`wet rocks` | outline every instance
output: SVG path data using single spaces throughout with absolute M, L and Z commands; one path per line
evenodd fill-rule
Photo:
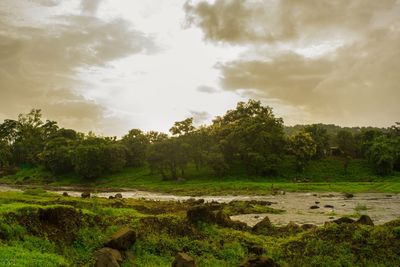
M 256 257 L 253 257 L 247 260 L 239 266 L 242 267 L 279 267 L 280 265 L 270 258 L 265 256 L 260 256 Z
M 351 193 L 345 193 L 343 194 L 346 199 L 349 199 L 354 197 L 355 196 Z
M 175 259 L 172 264 L 172 267 L 195 267 L 197 266 L 193 258 L 191 257 L 187 254 L 183 252 L 180 252 L 176 254 Z
M 335 207 L 332 205 L 324 205 L 324 208 L 329 208 L 333 209 Z
M 81 198 L 90 198 L 91 197 L 91 193 L 89 192 L 84 192 L 81 194 Z
M 309 208 L 312 209 L 319 209 L 319 206 L 315 205 L 313 205 Z
M 347 217 L 342 217 L 340 218 L 333 221 L 333 222 L 337 224 L 349 223 L 353 223 L 356 222 L 352 219 Z
M 120 199 L 124 198 L 123 197 L 121 193 L 117 193 L 116 195 L 115 193 L 115 198 Z
M 371 218 L 367 215 L 361 215 L 361 217 L 354 223 L 360 224 L 374 226 L 374 224 Z
M 317 226 L 313 224 L 305 224 L 301 225 L 301 228 L 304 230 L 309 230 L 317 228 Z
M 135 243 L 136 239 L 136 235 L 135 231 L 127 227 L 121 229 L 112 235 L 110 240 L 107 242 L 105 246 L 108 247 L 119 250 L 126 250 L 128 249 Z
M 121 253 L 118 250 L 106 247 L 105 247 L 98 250 L 93 254 L 93 258 L 95 259 L 95 267 L 119 267 L 123 260 Z

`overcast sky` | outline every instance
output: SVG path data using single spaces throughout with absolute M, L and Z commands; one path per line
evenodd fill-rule
M 40 108 L 46 118 L 58 121 L 60 125 L 83 131 L 93 130 L 103 135 L 121 135 L 133 128 L 167 131 L 174 122 L 193 116 L 197 124 L 209 123 L 214 116 L 221 115 L 228 109 L 234 108 L 237 102 L 253 98 L 273 107 L 276 114 L 282 117 L 287 125 L 321 122 L 350 126 L 389 126 L 400 120 L 400 0 L 226 0 L 204 1 L 165 0 L 0 0 L 0 121 L 5 118 L 15 118 L 20 113 L 27 113 L 32 108 Z

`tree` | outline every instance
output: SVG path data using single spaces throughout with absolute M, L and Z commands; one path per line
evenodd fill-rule
M 279 163 L 284 151 L 285 142 L 283 130 L 283 122 L 281 118 L 276 118 L 273 113 L 271 108 L 262 106 L 260 101 L 250 100 L 247 103 L 243 102 L 239 102 L 235 110 L 230 110 L 222 117 L 217 117 L 213 122 L 212 128 L 221 151 L 227 164 L 232 166 L 238 163 L 243 164 L 247 171 L 252 174 L 265 175 L 277 172 Z
M 141 130 L 137 129 L 131 129 L 127 135 L 123 136 L 121 142 L 126 148 L 126 154 L 127 166 L 141 166 L 145 163 L 146 159 L 146 154 L 148 147 L 150 143 L 149 139 Z
M 318 124 L 313 124 L 305 127 L 304 130 L 307 134 L 308 132 L 316 145 L 316 149 L 315 158 L 319 159 L 325 157 L 329 149 L 329 136 L 327 130 L 320 125 Z
M 184 171 L 189 159 L 187 156 L 188 149 L 187 145 L 183 142 L 181 138 L 176 137 L 172 137 L 155 143 L 150 146 L 149 150 L 148 161 L 152 170 L 156 170 L 158 172 L 162 175 L 163 179 L 171 179 L 175 180 L 178 179 L 178 172 L 180 171 L 182 176 L 184 176 Z
M 317 150 L 317 146 L 310 133 L 306 132 L 302 131 L 304 132 L 300 132 L 295 135 L 291 137 L 289 143 L 291 152 L 295 155 L 297 162 L 297 169 L 300 171 L 304 171 L 304 170 L 308 163 L 311 159 L 316 154 Z
M 6 141 L 0 139 L 0 171 L 6 168 L 10 165 L 11 156 L 11 150 L 9 144 L 8 145 Z
M 353 156 L 354 157 L 357 153 L 357 144 L 353 134 L 349 131 L 345 130 L 342 130 L 337 133 L 336 138 L 336 142 L 341 152 L 343 163 L 344 172 L 347 173 L 348 169 L 348 167 Z
M 193 118 L 187 118 L 186 120 L 180 121 L 174 123 L 174 126 L 171 127 L 169 131 L 170 131 L 172 135 L 184 135 L 189 133 L 195 130 L 195 128 L 193 125 Z
M 396 149 L 394 146 L 393 140 L 390 139 L 385 136 L 381 136 L 376 138 L 371 146 L 367 152 L 367 156 L 370 161 L 374 166 L 377 173 L 384 175 L 389 174 L 393 171 L 394 164 L 396 159 Z
M 83 140 L 76 146 L 72 160 L 73 166 L 76 173 L 87 179 L 91 179 L 99 177 L 101 174 L 109 172 L 115 172 L 120 170 L 124 167 L 126 162 L 125 155 L 125 148 L 117 143 L 113 138 L 101 138 L 92 135 Z
M 74 150 L 74 144 L 73 140 L 68 139 L 64 137 L 57 137 L 47 142 L 43 151 L 40 155 L 41 160 L 45 168 L 55 174 L 61 174 L 70 172 L 73 170 L 72 157 Z

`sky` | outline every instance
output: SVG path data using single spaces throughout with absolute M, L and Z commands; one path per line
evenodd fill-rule
M 217 0 L 211 1 L 197 0 L 0 0 L 0 119 L 13 118 L 34 108 L 40 108 L 45 118 L 58 121 L 60 126 L 87 132 L 91 130 L 99 134 L 120 136 L 135 128 L 167 132 L 174 122 L 193 116 L 196 125 L 209 124 L 215 116 L 235 107 L 237 102 L 252 98 L 272 107 L 276 115 L 283 118 L 286 125 L 313 123 L 332 123 L 345 126 L 389 126 L 400 120 L 400 0 Z

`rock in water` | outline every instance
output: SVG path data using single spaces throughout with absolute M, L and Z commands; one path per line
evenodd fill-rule
M 275 261 L 268 257 L 262 256 L 258 256 L 260 257 L 256 257 L 248 259 L 248 260 L 240 265 L 240 267 L 279 267 L 280 265 L 275 262 Z
M 314 205 L 309 208 L 311 209 L 319 209 L 319 206 L 315 205 Z
M 105 247 L 100 249 L 95 252 L 93 256 L 95 260 L 95 267 L 120 267 L 119 263 L 122 263 L 123 259 L 121 254 L 118 250 L 110 248 Z
M 127 227 L 121 229 L 112 235 L 110 240 L 106 243 L 106 246 L 115 249 L 122 250 L 126 250 L 128 249 L 135 243 L 136 239 L 136 235 L 135 231 Z
M 83 192 L 81 195 L 82 198 L 90 198 L 91 195 L 90 192 Z
M 121 193 L 117 193 L 115 196 L 115 198 L 117 198 L 121 199 L 122 198 L 122 194 Z
M 356 222 L 356 223 L 366 225 L 374 226 L 374 224 L 371 218 L 367 215 L 361 215 L 361 216 Z
M 64 193 L 62 194 L 64 197 L 68 197 L 70 195 L 66 192 L 62 192 Z
M 172 267 L 195 267 L 197 266 L 193 258 L 188 255 L 188 254 L 181 252 L 180 252 L 176 254 L 174 262 L 172 263 Z

